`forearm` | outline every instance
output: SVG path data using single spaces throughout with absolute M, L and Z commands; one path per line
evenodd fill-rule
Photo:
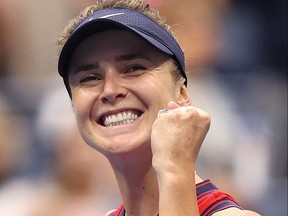
M 195 175 L 194 171 L 181 170 L 175 166 L 175 170 L 167 172 L 163 172 L 157 175 L 159 188 L 159 211 L 160 215 L 171 216 L 179 215 L 188 216 L 198 216 L 199 214 L 197 200 L 195 182 Z

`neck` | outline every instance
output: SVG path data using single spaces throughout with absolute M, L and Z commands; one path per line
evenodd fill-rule
M 151 163 L 152 159 L 152 154 L 147 155 L 142 152 L 142 153 L 132 156 L 131 155 L 123 157 L 123 156 L 119 159 L 110 160 L 113 169 L 115 174 L 123 201 L 125 204 L 125 209 L 128 216 L 146 216 L 157 215 L 158 211 L 158 201 L 159 197 L 158 190 L 158 185 L 156 175 Z

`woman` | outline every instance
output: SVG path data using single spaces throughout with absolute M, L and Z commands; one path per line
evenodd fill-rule
M 150 8 L 148 4 L 140 0 L 121 1 L 109 0 L 102 0 L 87 8 L 67 26 L 58 41 L 61 51 L 59 59 L 59 73 L 62 77 L 71 98 L 79 130 L 85 142 L 106 156 L 110 163 L 115 174 L 124 204 L 114 211 L 109 211 L 107 215 L 149 216 L 158 215 L 224 215 L 259 215 L 251 211 L 243 210 L 231 196 L 218 190 L 209 180 L 204 181 L 195 173 L 195 165 L 198 153 L 210 125 L 210 117 L 208 113 L 195 107 L 191 106 L 189 94 L 186 87 L 187 80 L 185 70 L 184 55 L 169 27 L 160 16 L 158 12 Z

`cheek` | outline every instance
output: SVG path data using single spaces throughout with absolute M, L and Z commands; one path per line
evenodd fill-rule
M 78 124 L 81 124 L 89 118 L 91 112 L 91 108 L 93 103 L 93 99 L 87 95 L 72 91 L 72 102 L 74 111 L 77 121 Z
M 92 103 L 90 99 L 83 96 L 77 95 L 73 95 L 72 103 L 73 103 L 74 112 L 76 119 L 78 128 L 81 135 L 85 142 L 87 143 L 87 140 L 90 140 L 85 138 L 89 137 L 89 135 L 91 130 L 91 126 L 92 124 L 90 119 Z
M 175 100 L 175 89 L 171 84 L 170 86 L 169 80 L 167 81 L 163 79 L 163 82 L 159 82 L 157 79 L 158 82 L 145 82 L 141 83 L 144 85 L 135 85 L 139 88 L 137 89 L 142 92 L 142 95 L 145 101 L 150 104 L 147 105 L 151 108 L 152 106 L 158 114 L 159 109 L 162 109 L 167 106 L 168 102 L 172 100 Z

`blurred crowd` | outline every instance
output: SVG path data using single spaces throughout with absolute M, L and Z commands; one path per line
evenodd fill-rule
M 209 0 L 205 1 L 187 0 L 146 0 L 158 8 L 171 26 L 185 52 L 189 77 L 188 87 L 192 97 L 192 104 L 210 112 L 212 119 L 211 128 L 200 152 L 197 171 L 201 177 L 211 179 L 218 187 L 230 193 L 246 208 L 252 209 L 266 216 L 287 216 L 287 1 L 283 0 L 268 1 L 228 0 Z M 77 130 L 69 98 L 61 79 L 57 74 L 57 59 L 58 51 L 56 45 L 57 37 L 69 20 L 75 16 L 86 6 L 93 4 L 93 0 L 62 0 L 38 1 L 0 0 L 0 215 L 11 216 L 84 216 L 101 215 L 106 211 L 117 207 L 121 200 L 113 174 L 107 160 L 96 151 L 84 144 Z

